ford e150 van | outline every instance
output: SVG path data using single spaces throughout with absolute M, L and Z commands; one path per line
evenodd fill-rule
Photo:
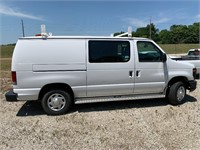
M 100 102 L 130 100 L 139 99 L 162 98 L 166 97 L 170 103 L 176 105 L 182 103 L 186 94 L 186 90 L 192 91 L 196 89 L 196 82 L 194 78 L 196 70 L 192 64 L 171 60 L 165 53 L 154 41 L 145 38 L 127 37 L 74 36 L 49 36 L 45 33 L 38 36 L 19 38 L 16 45 L 13 53 L 11 69 L 12 73 L 13 89 L 6 93 L 6 101 L 39 100 L 45 112 L 51 115 L 58 115 L 67 112 L 73 104 Z

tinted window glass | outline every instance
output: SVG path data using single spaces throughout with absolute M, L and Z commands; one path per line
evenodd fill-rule
M 130 45 L 128 41 L 89 41 L 89 62 L 94 63 L 100 63 L 121 62 L 125 62 L 129 61 L 130 57 Z
M 137 43 L 138 53 L 139 61 L 142 62 L 154 62 L 161 61 L 161 57 L 162 53 L 152 42 L 144 41 L 138 41 Z
M 192 51 L 189 51 L 188 55 L 200 55 L 200 51 L 196 50 Z

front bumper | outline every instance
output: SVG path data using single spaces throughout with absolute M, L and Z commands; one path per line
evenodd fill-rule
M 6 101 L 11 102 L 17 101 L 17 99 L 18 95 L 12 91 L 14 90 L 12 89 L 5 94 Z
M 197 85 L 197 81 L 193 80 L 189 81 L 188 82 L 188 88 L 190 91 L 194 91 L 196 89 Z

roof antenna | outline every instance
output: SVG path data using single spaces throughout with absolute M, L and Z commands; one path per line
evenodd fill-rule
M 48 35 L 46 32 L 46 27 L 43 23 L 41 26 L 41 36 L 46 38 Z
M 132 37 L 132 27 L 130 25 L 128 28 L 128 37 Z

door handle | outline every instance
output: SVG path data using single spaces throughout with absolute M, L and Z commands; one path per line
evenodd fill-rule
M 140 72 L 142 71 L 138 70 L 136 72 L 136 77 L 140 77 Z
M 132 78 L 133 76 L 133 71 L 129 71 L 129 78 Z

